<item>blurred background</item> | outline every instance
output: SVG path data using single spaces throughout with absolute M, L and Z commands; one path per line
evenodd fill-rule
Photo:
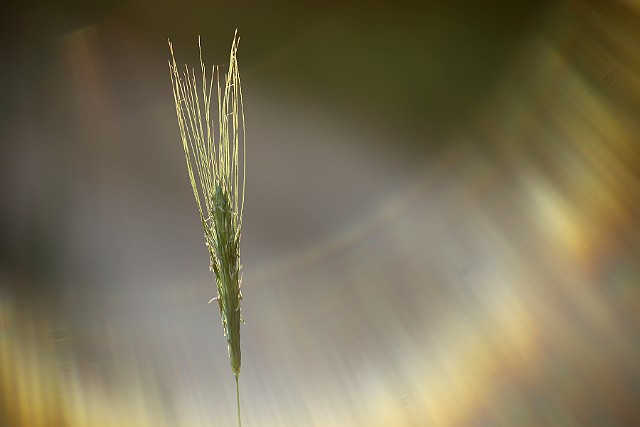
M 242 37 L 238 54 L 243 83 L 247 132 L 247 186 L 242 246 L 243 304 L 241 399 L 244 426 L 631 426 L 640 422 L 640 208 L 640 5 L 635 1 L 427 1 L 419 5 L 364 2 L 291 3 L 132 0 L 83 2 L 68 0 L 2 5 L 0 88 L 0 426 L 233 426 L 236 422 L 234 382 L 216 305 L 206 304 L 216 291 L 184 163 L 169 79 L 167 37 L 173 41 L 178 63 L 198 64 L 198 34 L 207 64 L 225 64 L 235 28 Z

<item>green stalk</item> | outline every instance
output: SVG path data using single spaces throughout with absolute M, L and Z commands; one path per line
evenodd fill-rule
M 236 384 L 236 388 L 237 408 L 237 412 L 238 426 L 241 427 L 242 424 L 241 423 L 240 401 L 239 392 L 239 384 L 238 380 L 239 380 L 238 376 L 235 376 Z

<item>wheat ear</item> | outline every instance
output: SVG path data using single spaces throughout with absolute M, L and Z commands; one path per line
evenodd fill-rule
M 242 321 L 240 307 L 241 299 L 240 244 L 245 183 L 246 158 L 244 115 L 240 76 L 236 56 L 239 39 L 236 32 L 233 39 L 230 55 L 228 72 L 222 74 L 218 65 L 211 68 L 211 76 L 207 79 L 207 69 L 202 59 L 202 51 L 199 38 L 201 82 L 198 86 L 195 70 L 185 66 L 181 74 L 176 64 L 172 44 L 169 40 L 171 56 L 169 65 L 177 118 L 190 182 L 204 231 L 205 243 L 210 255 L 210 270 L 214 272 L 217 288 L 217 300 L 224 332 L 227 341 L 231 367 L 236 380 L 236 393 L 238 409 L 238 422 L 240 426 L 240 409 L 238 381 L 241 366 L 240 325 Z M 217 94 L 217 119 L 212 119 L 210 107 L 215 80 Z M 214 136 L 217 127 L 218 137 Z

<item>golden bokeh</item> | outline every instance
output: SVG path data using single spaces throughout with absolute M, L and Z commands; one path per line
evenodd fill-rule
M 489 65 L 465 60 L 487 40 L 506 45 L 511 41 L 498 32 L 479 42 L 460 29 L 461 15 L 465 8 L 433 1 L 434 29 L 424 32 L 410 12 L 378 16 L 362 12 L 363 22 L 387 22 L 384 36 L 401 42 L 397 59 L 415 56 L 416 65 L 386 63 L 358 81 L 344 81 L 351 71 L 365 68 L 387 38 L 366 45 L 352 5 L 306 12 L 308 27 L 291 24 L 292 39 L 263 54 L 259 31 L 238 29 L 247 52 L 243 86 L 247 125 L 247 188 L 243 235 L 242 419 L 245 426 L 541 426 L 632 425 L 640 416 L 637 400 L 640 384 L 639 199 L 640 131 L 640 7 L 634 2 L 567 1 L 554 4 L 515 43 L 493 80 L 472 96 L 446 98 L 434 124 L 428 112 L 438 110 L 438 97 L 464 87 Z M 206 304 L 215 292 L 183 168 L 164 54 L 139 34 L 159 32 L 149 23 L 138 29 L 126 18 L 140 16 L 143 5 L 124 2 L 103 19 L 52 38 L 53 60 L 22 96 L 18 86 L 9 92 L 24 103 L 2 113 L 5 140 L 21 142 L 3 149 L 12 161 L 5 173 L 8 187 L 6 260 L 0 274 L 0 424 L 10 426 L 180 426 L 235 425 L 235 391 L 215 307 Z M 443 69 L 437 82 L 414 81 L 420 67 L 430 67 Z M 350 33 L 345 47 L 364 43 L 363 52 L 343 51 L 329 42 Z M 282 76 L 278 64 L 299 63 L 298 75 Z M 335 86 L 308 89 L 319 75 Z M 327 46 L 323 56 L 311 62 L 313 46 Z M 344 64 L 344 70 L 318 69 L 323 62 Z M 226 46 L 233 33 L 211 46 Z M 398 103 L 390 108 L 380 96 Z

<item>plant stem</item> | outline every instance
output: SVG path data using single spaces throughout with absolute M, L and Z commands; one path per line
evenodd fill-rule
M 238 377 L 236 374 L 235 378 L 236 384 L 236 392 L 237 404 L 237 408 L 238 426 L 240 427 L 242 426 L 241 422 L 240 407 L 239 388 Z

